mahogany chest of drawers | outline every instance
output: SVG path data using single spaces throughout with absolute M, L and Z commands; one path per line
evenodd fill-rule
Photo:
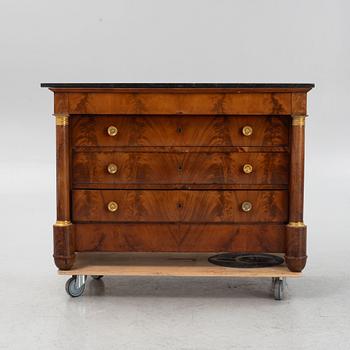
M 54 114 L 56 118 L 57 165 L 57 220 L 54 226 L 54 257 L 57 267 L 66 271 L 73 266 L 76 252 L 260 252 L 284 253 L 288 268 L 292 271 L 302 271 L 306 262 L 306 227 L 303 222 L 304 130 L 306 112 L 306 95 L 314 84 L 52 84 L 41 84 L 54 92 Z

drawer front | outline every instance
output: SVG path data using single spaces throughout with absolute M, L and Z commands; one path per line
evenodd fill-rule
M 283 190 L 269 191 L 217 191 L 213 190 L 203 191 L 154 190 L 156 191 L 142 190 L 133 191 L 129 190 L 74 190 L 73 195 L 73 221 L 78 222 L 222 222 L 245 223 L 274 222 L 282 223 L 287 222 L 288 215 L 288 192 Z
M 163 152 L 159 153 L 127 152 L 74 152 L 73 157 L 73 185 L 94 184 L 204 184 L 287 184 L 289 159 L 288 153 L 173 153 Z
M 198 117 L 194 116 L 190 117 L 161 117 L 157 116 L 139 117 L 120 117 L 116 116 L 102 117 L 91 117 L 83 116 L 73 118 L 72 129 L 72 140 L 73 146 L 284 146 L 288 145 L 288 133 L 290 118 L 286 117 Z
M 219 223 L 215 224 L 169 223 L 83 223 L 75 225 L 76 250 L 81 252 L 88 251 L 113 252 L 253 252 L 285 252 L 285 233 L 286 225 L 280 224 L 225 224 Z

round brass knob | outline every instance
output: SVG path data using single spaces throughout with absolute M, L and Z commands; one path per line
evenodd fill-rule
M 247 201 L 246 201 L 242 203 L 241 207 L 244 212 L 249 212 L 252 208 L 252 203 Z
M 118 169 L 117 165 L 112 163 L 110 163 L 107 168 L 108 172 L 108 173 L 113 174 L 117 173 Z
M 118 210 L 118 206 L 119 207 L 117 203 L 113 201 L 111 201 L 110 203 L 109 201 L 107 208 L 108 206 L 108 210 L 111 212 L 114 212 Z
M 109 126 L 107 130 L 109 136 L 116 136 L 118 132 L 118 131 L 117 127 L 116 127 L 112 125 L 113 126 Z
M 246 174 L 252 173 L 253 169 L 253 166 L 250 164 L 244 164 L 243 168 L 243 172 Z
M 253 130 L 251 126 L 244 126 L 242 130 L 242 134 L 245 136 L 251 136 L 253 132 Z

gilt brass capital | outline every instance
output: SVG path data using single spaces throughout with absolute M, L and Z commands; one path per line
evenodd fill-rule
M 302 222 L 290 222 L 286 225 L 289 227 L 302 228 L 307 226 Z
M 55 116 L 56 118 L 56 125 L 59 126 L 68 126 L 69 122 L 69 115 L 56 114 Z
M 304 126 L 305 124 L 305 118 L 308 116 L 306 115 L 293 115 L 292 118 L 292 125 L 295 126 Z

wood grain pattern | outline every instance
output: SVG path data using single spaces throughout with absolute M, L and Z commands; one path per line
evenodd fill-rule
M 69 223 L 71 219 L 70 214 L 70 167 L 70 144 L 69 125 L 56 125 L 56 202 L 57 210 L 56 208 L 57 221 Z M 54 250 L 54 258 L 56 266 L 62 270 L 71 268 L 74 262 L 75 246 L 74 231 L 72 225 L 61 227 L 54 225 L 53 228 Z
M 77 185 L 82 188 L 84 184 L 117 184 L 119 189 L 124 184 L 245 184 L 249 185 L 264 184 L 288 184 L 289 170 L 289 155 L 285 153 L 208 153 L 204 152 L 190 153 L 162 153 L 118 152 L 74 152 L 73 157 L 73 187 Z M 109 174 L 108 169 L 108 164 L 115 164 L 119 168 L 115 174 Z M 248 174 L 244 173 L 243 168 L 245 164 L 250 164 L 253 168 L 252 172 Z
M 57 114 L 62 114 L 69 115 L 69 110 L 68 93 L 63 92 L 61 93 L 55 93 L 54 96 L 54 113 Z
M 74 189 L 109 189 L 116 190 L 114 189 L 150 190 L 181 190 L 249 190 L 253 189 L 256 190 L 288 190 L 288 184 L 269 185 L 263 184 L 258 185 L 242 184 L 152 184 L 132 183 L 118 184 L 118 185 L 111 183 L 77 183 L 74 185 Z
M 74 225 L 68 225 L 63 227 L 54 225 L 53 228 L 54 253 L 53 255 L 55 264 L 59 269 L 64 270 L 69 270 L 73 265 L 75 261 L 75 254 L 76 248 L 75 246 Z
M 296 222 L 303 222 L 303 211 L 304 189 L 304 140 L 305 130 L 304 126 L 297 125 L 291 128 L 291 145 L 290 178 L 290 192 L 289 215 L 289 221 Z
M 290 272 L 285 265 L 281 265 L 268 268 L 251 268 L 247 269 L 239 268 L 227 268 L 215 265 L 208 262 L 208 258 L 214 254 L 202 253 L 165 253 L 116 253 L 79 253 L 77 257 L 77 261 L 70 273 L 74 275 L 93 275 L 116 276 L 166 276 L 189 277 L 255 277 L 259 278 L 292 277 L 294 278 L 302 276 L 300 273 Z M 69 271 L 57 271 L 61 275 L 69 275 Z
M 88 251 L 113 252 L 232 252 L 285 252 L 285 225 L 273 224 L 243 224 L 239 225 L 231 224 L 200 224 L 168 223 L 145 223 L 141 224 L 133 223 L 120 223 L 116 224 L 110 223 L 97 224 L 87 223 L 80 223 L 75 225 L 76 231 L 76 249 L 81 252 Z
M 74 146 L 191 146 L 288 146 L 288 132 L 291 118 L 263 117 L 202 117 L 198 116 L 194 117 L 158 117 L 154 116 L 144 117 L 90 117 L 74 117 L 72 127 L 72 141 Z M 252 126 L 254 133 L 250 136 L 244 136 L 241 131 L 246 124 Z M 118 128 L 118 133 L 115 137 L 108 136 L 107 129 L 112 125 Z
M 286 222 L 288 218 L 288 195 L 287 191 L 183 191 L 171 191 L 159 190 L 155 191 L 139 190 L 135 191 L 127 190 L 73 190 L 73 220 L 77 222 L 92 221 L 99 222 L 242 222 Z M 119 208 L 116 212 L 109 212 L 107 206 L 110 201 L 118 202 Z M 252 203 L 253 209 L 249 212 L 243 212 L 241 206 L 246 200 Z
M 57 197 L 56 195 L 57 209 L 57 220 L 64 221 L 70 221 L 70 151 L 69 130 L 68 126 L 57 125 L 56 128 L 56 189 Z
M 290 176 L 289 222 L 297 222 L 303 224 L 304 185 L 304 147 L 305 129 L 304 125 L 293 125 L 291 128 L 291 153 Z M 304 268 L 307 259 L 306 250 L 306 226 L 302 227 L 295 227 L 288 225 L 287 230 L 287 236 L 288 246 L 285 258 L 287 263 L 288 268 L 292 271 L 300 272 Z
M 286 237 L 287 249 L 285 257 L 285 260 L 289 269 L 295 272 L 301 272 L 304 268 L 306 264 L 307 259 L 306 244 L 306 238 L 307 230 L 306 226 L 302 227 L 292 227 L 287 224 L 286 231 Z
M 253 93 L 208 93 L 198 92 L 194 94 L 186 94 L 162 93 L 153 91 L 144 93 L 134 92 L 117 93 L 111 92 L 72 92 L 68 94 L 69 106 L 69 114 L 117 114 L 146 114 L 165 115 L 163 114 L 214 115 L 227 114 L 242 115 L 291 115 L 291 93 L 271 93 L 267 92 Z
M 73 147 L 74 152 L 123 152 L 144 153 L 145 151 L 148 153 L 197 153 L 201 152 L 206 153 L 232 153 L 230 152 L 239 153 L 278 153 L 289 152 L 289 144 L 284 146 L 77 146 Z
M 307 108 L 306 104 L 307 102 L 306 93 L 304 93 L 298 92 L 300 93 L 294 92 L 296 93 L 292 93 L 292 115 L 301 115 L 305 116 L 307 114 L 306 110 Z
M 47 85 L 55 94 L 55 113 L 69 115 L 70 126 L 57 126 L 57 220 L 63 221 L 54 227 L 54 255 L 57 266 L 62 269 L 71 269 L 76 251 L 138 252 L 148 251 L 181 252 L 284 252 L 289 270 L 302 271 L 306 261 L 306 228 L 303 224 L 304 147 L 304 127 L 299 123 L 292 124 L 292 118 L 306 114 L 306 93 L 312 88 L 313 84 L 255 85 L 206 85 L 199 89 L 192 86 L 161 85 L 156 88 L 149 85 L 51 85 Z M 253 210 L 244 213 L 240 207 L 244 201 L 252 202 Z M 117 201 L 120 208 L 115 212 L 107 211 L 107 203 Z M 107 172 L 109 162 L 118 165 L 117 173 L 112 175 Z M 108 136 L 107 129 L 112 125 L 118 128 L 117 136 Z M 244 174 L 241 167 L 250 163 L 253 167 L 252 174 Z M 242 130 L 244 126 L 252 126 L 253 134 L 245 137 Z M 295 224 L 286 226 L 290 221 Z

